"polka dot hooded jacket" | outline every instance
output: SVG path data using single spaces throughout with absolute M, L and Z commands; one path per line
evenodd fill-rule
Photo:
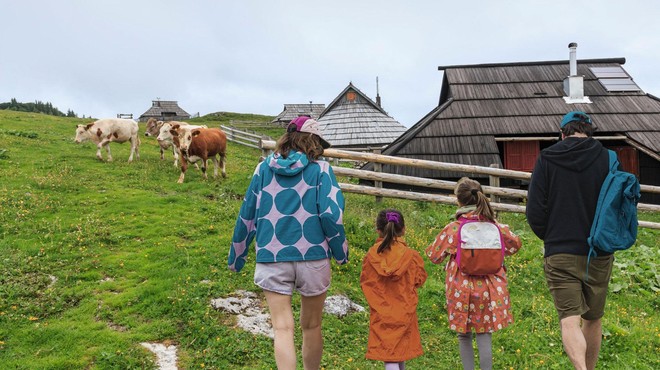
M 333 257 L 340 265 L 348 262 L 348 247 L 343 222 L 344 198 L 329 163 L 322 161 L 309 161 L 305 154 L 292 150 L 286 158 L 277 153 L 271 154 L 257 166 L 241 207 L 234 231 L 228 259 L 229 268 L 234 271 L 239 271 L 243 268 L 252 240 L 256 238 L 256 262 L 260 263 L 294 261 L 317 260 Z

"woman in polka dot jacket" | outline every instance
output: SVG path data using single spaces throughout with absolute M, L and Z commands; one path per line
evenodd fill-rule
M 256 239 L 256 263 L 254 279 L 255 284 L 262 288 L 269 306 L 275 337 L 274 346 L 277 369 L 296 369 L 296 355 L 294 341 L 294 321 L 291 303 L 292 291 L 297 290 L 301 295 L 300 321 L 303 333 L 303 363 L 305 369 L 319 369 L 323 344 L 321 329 L 322 312 L 327 290 L 330 285 L 330 257 L 334 258 L 339 265 L 348 262 L 348 247 L 343 222 L 344 199 L 330 165 L 326 162 L 318 159 L 330 145 L 321 137 L 317 121 L 302 115 L 290 123 L 285 134 L 278 140 L 276 150 L 256 167 L 237 220 L 229 253 L 228 264 L 230 269 L 237 272 L 243 269 L 252 239 Z

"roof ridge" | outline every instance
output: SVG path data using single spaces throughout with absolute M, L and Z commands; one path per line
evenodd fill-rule
M 553 61 L 546 61 L 524 62 L 491 63 L 479 64 L 452 65 L 444 66 L 439 66 L 438 70 L 454 69 L 461 68 L 479 68 L 498 67 L 521 66 L 547 65 L 560 64 L 568 64 L 570 60 L 557 60 Z M 617 58 L 589 59 L 576 60 L 578 63 L 585 64 L 589 63 L 592 64 L 597 64 L 612 63 L 625 64 L 626 60 L 624 56 Z

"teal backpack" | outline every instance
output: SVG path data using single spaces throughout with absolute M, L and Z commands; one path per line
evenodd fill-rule
M 590 247 L 589 258 L 596 255 L 595 249 L 610 253 L 630 248 L 636 242 L 638 225 L 637 212 L 637 205 L 640 198 L 640 183 L 633 174 L 618 170 L 619 163 L 615 151 L 609 150 L 609 172 L 603 183 L 599 195 L 595 216 L 588 239 L 588 243 Z

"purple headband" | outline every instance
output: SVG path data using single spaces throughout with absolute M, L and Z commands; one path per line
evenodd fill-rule
M 398 213 L 394 212 L 387 212 L 386 214 L 386 218 L 388 222 L 394 222 L 395 224 L 399 224 L 400 222 L 400 218 Z

